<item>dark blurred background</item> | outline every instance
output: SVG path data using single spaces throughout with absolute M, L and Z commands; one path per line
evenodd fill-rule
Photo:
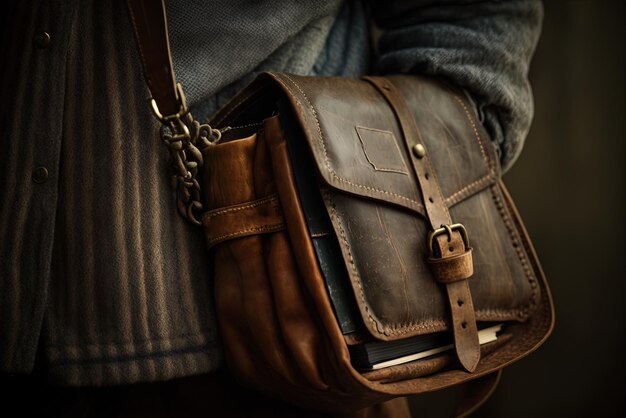
M 544 2 L 545 12 L 544 28 L 530 72 L 536 107 L 535 119 L 522 156 L 504 179 L 514 197 L 538 252 L 550 284 L 556 307 L 556 328 L 551 338 L 539 351 L 506 371 L 502 382 L 493 399 L 478 417 L 625 417 L 626 378 L 625 321 L 626 293 L 624 215 L 624 165 L 626 133 L 625 57 L 626 15 L 623 1 L 605 1 L 566 0 Z
M 555 417 L 624 417 L 626 390 L 625 310 L 626 298 L 624 204 L 624 153 L 626 109 L 624 47 L 626 18 L 624 1 L 546 0 L 543 32 L 530 71 L 535 99 L 535 119 L 522 155 L 504 179 L 519 209 L 536 248 L 550 284 L 556 308 L 556 328 L 550 339 L 538 351 L 507 369 L 495 394 L 475 416 L 480 418 Z M 416 404 L 414 417 L 431 417 L 428 405 Z

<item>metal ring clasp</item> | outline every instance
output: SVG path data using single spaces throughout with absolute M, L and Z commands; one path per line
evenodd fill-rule
M 165 125 L 167 125 L 170 120 L 175 119 L 179 119 L 183 117 L 188 111 L 186 97 L 183 91 L 180 83 L 176 83 L 176 91 L 177 97 L 179 101 L 180 107 L 178 112 L 174 114 L 170 115 L 163 115 L 160 111 L 156 102 L 154 98 L 150 98 L 149 101 L 152 111 L 155 117 Z
M 440 235 L 447 234 L 448 236 L 448 241 L 450 241 L 452 236 L 452 231 L 458 231 L 461 235 L 466 249 L 469 249 L 470 247 L 469 239 L 467 231 L 463 224 L 457 223 L 458 224 L 446 225 L 441 225 L 441 227 L 432 231 L 428 234 L 427 241 L 428 248 L 430 257 L 433 257 L 434 252 L 433 245 L 435 238 Z

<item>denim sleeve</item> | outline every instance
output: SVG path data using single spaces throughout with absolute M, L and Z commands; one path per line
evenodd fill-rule
M 446 0 L 442 1 L 424 0 L 386 0 L 372 2 L 372 16 L 382 31 L 378 44 L 377 72 L 384 74 L 390 73 L 421 74 L 441 77 L 465 89 L 473 100 L 480 119 L 490 134 L 499 152 L 503 170 L 507 170 L 519 155 L 531 123 L 533 112 L 532 95 L 528 79 L 529 63 L 539 36 L 543 14 L 542 2 L 525 0 L 515 1 Z

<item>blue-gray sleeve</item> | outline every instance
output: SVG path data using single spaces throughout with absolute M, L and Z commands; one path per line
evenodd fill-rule
M 429 75 L 442 77 L 466 90 L 475 103 L 479 117 L 491 135 L 499 151 L 503 169 L 507 170 L 519 155 L 531 123 L 533 112 L 532 96 L 528 78 L 529 63 L 539 36 L 543 14 L 542 4 L 538 1 L 492 1 L 468 0 L 462 1 L 389 0 L 372 2 L 373 18 L 382 31 L 378 44 L 377 72 L 382 74 L 397 73 L 408 73 Z

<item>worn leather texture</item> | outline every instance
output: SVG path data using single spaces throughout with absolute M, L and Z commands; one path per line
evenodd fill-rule
M 395 85 L 385 78 L 379 77 L 365 77 L 386 100 L 396 116 L 400 126 L 405 145 L 412 150 L 411 163 L 421 194 L 427 222 L 429 226 L 428 246 L 429 256 L 427 260 L 435 280 L 444 285 L 448 301 L 450 328 L 453 335 L 454 347 L 458 360 L 468 372 L 474 371 L 480 359 L 480 347 L 475 313 L 470 289 L 467 280 L 473 276 L 473 261 L 471 248 L 464 227 L 460 227 L 452 219 L 438 180 L 437 172 L 430 160 L 430 154 L 423 141 L 411 110 L 404 97 Z M 381 222 L 382 229 L 386 231 L 386 226 Z M 435 236 L 436 231 L 444 231 Z M 407 275 L 402 280 L 407 281 Z
M 545 279 L 524 228 L 499 178 L 498 164 L 489 140 L 462 94 L 438 81 L 406 76 L 387 78 L 405 97 L 418 134 L 407 135 L 385 97 L 371 83 L 360 80 L 308 77 L 265 73 L 213 118 L 213 126 L 242 126 L 263 121 L 263 127 L 256 135 L 230 140 L 203 150 L 205 165 L 203 185 L 207 207 L 214 213 L 243 206 L 249 212 L 246 220 L 230 222 L 233 228 L 222 227 L 219 237 L 233 232 L 233 238 L 217 242 L 211 232 L 206 237 L 214 245 L 217 312 L 228 363 L 240 380 L 274 396 L 288 397 L 321 409 L 358 408 L 396 396 L 435 390 L 491 374 L 539 347 L 553 327 L 553 306 Z M 351 367 L 346 341 L 336 321 L 300 205 L 280 118 L 294 116 L 316 164 L 321 193 L 338 239 L 357 304 L 370 339 L 389 340 L 452 329 L 450 309 L 469 293 L 472 298 L 462 303 L 481 321 L 514 321 L 498 344 L 480 348 L 483 356 L 470 374 L 448 356 L 401 365 L 362 375 Z M 419 186 L 411 150 L 418 141 L 424 144 L 430 167 L 420 175 L 437 176 L 445 211 L 453 221 L 462 223 L 468 231 L 474 270 L 470 279 L 437 281 L 430 266 L 426 238 L 431 227 L 425 205 L 429 204 L 428 188 Z M 236 235 L 243 229 L 268 227 L 268 216 L 255 212 L 277 195 L 285 228 L 249 235 Z M 450 239 L 436 239 L 437 256 L 447 258 L 462 241 L 455 232 Z M 278 98 L 288 99 L 294 114 L 274 116 Z M 274 213 L 270 223 L 281 217 Z

